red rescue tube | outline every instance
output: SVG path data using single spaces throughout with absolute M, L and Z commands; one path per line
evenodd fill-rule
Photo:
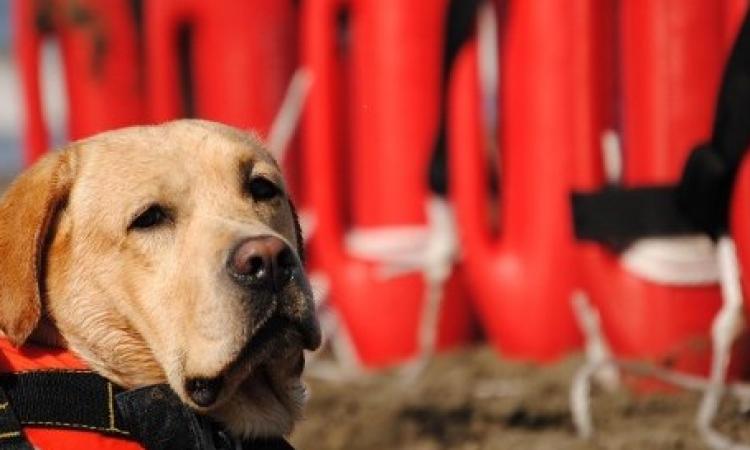
M 620 3 L 619 20 L 621 98 L 620 111 L 624 161 L 623 184 L 627 187 L 674 184 L 679 180 L 686 157 L 694 146 L 710 137 L 715 101 L 728 48 L 726 15 L 721 2 L 685 2 L 673 0 L 638 0 Z M 605 335 L 618 356 L 652 360 L 685 371 L 706 373 L 709 367 L 711 323 L 721 303 L 718 284 L 667 284 L 652 282 L 626 268 L 619 255 L 599 245 L 586 244 L 581 247 L 581 265 L 585 273 L 584 287 L 600 312 Z M 582 137 L 576 145 L 583 159 L 599 162 L 601 149 L 597 139 L 604 121 L 600 120 L 594 127 L 581 123 L 594 136 Z M 600 164 L 591 163 L 588 176 L 579 171 L 578 187 L 585 189 L 605 184 Z M 587 104 L 596 104 L 596 94 L 588 91 Z
M 223 0 L 209 2 L 190 0 L 162 0 L 145 3 L 151 114 L 153 120 L 162 121 L 183 116 L 177 44 L 181 27 L 185 27 L 192 35 L 191 69 L 196 116 L 226 123 L 243 128 L 252 127 L 266 133 L 278 109 L 296 63 L 296 12 L 292 0 L 255 0 L 245 1 Z
M 355 257 L 345 246 L 346 233 L 352 229 L 424 224 L 427 193 L 427 167 L 437 126 L 440 54 L 445 1 L 425 2 L 405 2 L 398 0 L 354 0 L 347 2 L 332 0 L 315 0 L 303 3 L 303 63 L 312 71 L 313 85 L 305 119 L 305 137 L 307 194 L 316 216 L 316 241 L 313 248 L 316 259 L 330 277 L 332 299 L 352 338 L 361 360 L 369 366 L 388 365 L 414 356 L 417 349 L 417 331 L 422 315 L 424 284 L 419 273 L 384 279 L 377 264 Z M 456 275 L 447 284 L 439 323 L 438 348 L 452 346 L 467 340 L 472 334 L 469 308 Z M 348 20 L 351 27 L 349 36 L 341 40 L 341 23 Z
M 60 1 L 44 2 L 18 0 L 13 3 L 14 49 L 20 72 L 25 110 L 25 164 L 31 164 L 49 148 L 48 132 L 44 116 L 40 84 L 40 48 L 46 32 L 58 39 L 62 56 L 68 111 L 68 139 L 75 140 L 109 129 L 132 125 L 142 121 L 144 111 L 135 20 L 129 0 L 115 0 L 104 3 L 90 0 L 76 2 L 72 7 L 68 2 Z M 40 17 L 49 29 L 40 29 Z
M 152 121 L 160 122 L 190 115 L 229 124 L 244 129 L 251 129 L 266 137 L 279 109 L 297 62 L 297 8 L 292 0 L 221 0 L 208 2 L 196 0 L 160 0 L 145 3 L 147 55 L 147 77 L 149 81 L 149 113 Z M 298 160 L 296 145 L 292 143 L 294 155 L 284 161 L 285 174 L 298 201 L 302 201 L 299 187 Z M 189 39 L 188 54 L 181 56 L 180 39 Z M 184 79 L 180 69 L 183 64 L 188 64 L 190 84 Z M 187 110 L 186 95 L 190 95 L 192 112 Z M 189 63 L 180 60 L 183 56 L 189 59 Z
M 480 105 L 475 42 L 466 46 L 457 59 L 451 83 L 449 118 L 449 161 L 454 201 L 456 205 L 466 272 L 490 341 L 504 356 L 537 361 L 549 361 L 580 345 L 580 336 L 572 314 L 571 296 L 577 284 L 576 257 L 569 200 L 573 168 L 571 121 L 575 98 L 571 88 L 571 40 L 575 25 L 569 1 L 511 1 L 504 5 L 500 46 L 501 52 L 499 145 L 500 149 L 499 224 L 496 236 L 488 227 L 487 208 L 489 201 L 485 144 L 482 140 L 479 111 Z

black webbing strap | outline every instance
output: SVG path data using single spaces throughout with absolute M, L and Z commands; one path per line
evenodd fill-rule
M 678 206 L 676 187 L 671 186 L 624 189 L 613 186 L 609 186 L 595 193 L 575 193 L 572 200 L 573 206 L 573 218 L 576 235 L 579 239 L 596 241 L 616 248 L 620 248 L 639 238 L 701 233 L 703 231 L 691 221 Z
M 0 450 L 33 450 L 23 435 L 22 427 L 63 428 L 97 432 L 139 442 L 148 450 L 247 450 L 294 450 L 283 438 L 253 439 L 238 443 L 220 427 L 208 418 L 197 414 L 183 403 L 167 384 L 154 385 L 132 390 L 123 390 L 106 379 L 90 371 L 68 370 L 47 370 L 39 371 L 0 374 Z
M 115 395 L 123 390 L 104 378 L 90 371 L 65 370 L 51 370 L 0 374 L 0 383 L 16 416 L 23 426 L 31 426 L 88 430 L 119 436 L 129 436 L 115 402 Z
M 694 149 L 687 160 L 680 182 L 675 186 L 656 186 L 630 189 L 612 186 L 596 192 L 574 193 L 572 201 L 575 231 L 578 239 L 623 244 L 642 237 L 675 235 L 702 232 L 714 237 L 727 232 L 728 207 L 736 173 L 750 143 L 750 13 L 749 9 L 736 40 L 726 67 L 718 99 L 711 141 Z
M 10 400 L 2 388 L 0 388 L 0 448 L 10 450 L 33 450 L 33 448 L 28 442 L 23 433 L 21 425 L 16 415 L 10 405 Z

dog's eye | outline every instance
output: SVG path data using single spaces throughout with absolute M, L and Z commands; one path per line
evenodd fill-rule
M 157 204 L 152 205 L 134 219 L 132 223 L 130 224 L 129 229 L 145 229 L 155 227 L 167 222 L 171 218 L 165 208 Z
M 277 185 L 265 178 L 260 176 L 251 178 L 247 185 L 247 190 L 254 200 L 262 201 L 271 199 L 277 196 L 281 192 Z

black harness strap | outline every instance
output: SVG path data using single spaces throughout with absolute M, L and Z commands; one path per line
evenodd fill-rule
M 115 403 L 115 396 L 121 389 L 102 377 L 90 371 L 66 370 L 51 370 L 0 374 L 0 382 L 18 419 L 23 426 L 32 426 L 89 430 L 124 437 L 130 435 Z
M 185 405 L 168 385 L 162 384 L 130 390 L 124 390 L 94 372 L 77 370 L 47 370 L 0 374 L 0 450 L 32 450 L 23 433 L 22 427 L 38 427 L 72 429 L 96 432 L 136 441 L 149 450 L 294 450 L 283 438 L 255 439 L 239 442 L 232 438 L 222 428 L 205 416 L 199 415 Z
M 694 149 L 687 160 L 680 182 L 675 186 L 655 186 L 631 189 L 609 186 L 600 191 L 587 193 L 579 192 L 573 193 L 572 202 L 575 231 L 579 239 L 596 241 L 607 244 L 621 245 L 643 237 L 678 235 L 690 233 L 706 233 L 714 237 L 727 232 L 728 206 L 737 170 L 750 144 L 750 9 L 742 25 L 726 67 L 718 99 L 711 141 Z
M 161 384 L 122 392 L 116 395 L 116 404 L 133 438 L 150 450 L 295 450 L 282 438 L 256 438 L 243 441 L 238 443 L 223 429 L 205 416 L 199 415 L 185 405 L 168 385 Z
M 9 399 L 4 390 L 0 388 L 0 448 L 10 450 L 33 450 L 32 446 L 28 443 L 22 431 L 21 425 L 18 419 L 10 405 Z

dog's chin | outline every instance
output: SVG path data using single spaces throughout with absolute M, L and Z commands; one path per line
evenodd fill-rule
M 245 346 L 238 352 L 237 357 L 223 369 L 218 377 L 204 380 L 205 385 L 220 389 L 214 400 L 201 407 L 194 400 L 200 400 L 201 392 L 188 403 L 199 412 L 210 416 L 219 422 L 232 434 L 238 437 L 269 437 L 286 435 L 291 432 L 294 424 L 300 417 L 307 397 L 305 387 L 300 378 L 304 369 L 304 356 L 305 340 L 299 329 L 291 325 L 287 318 L 275 317 L 268 320 Z
M 243 438 L 281 436 L 290 434 L 294 425 L 301 416 L 304 405 L 307 399 L 307 389 L 298 375 L 283 374 L 266 363 L 254 369 L 247 378 L 243 380 L 233 394 L 223 403 L 208 413 L 213 418 L 223 424 L 232 435 Z
M 299 334 L 290 327 L 283 327 L 275 330 L 271 339 L 256 339 L 256 344 L 225 371 L 223 388 L 219 400 L 204 412 L 222 424 L 232 435 L 243 438 L 254 437 L 270 437 L 288 435 L 301 415 L 308 394 L 301 378 L 305 363 L 303 350 Z

